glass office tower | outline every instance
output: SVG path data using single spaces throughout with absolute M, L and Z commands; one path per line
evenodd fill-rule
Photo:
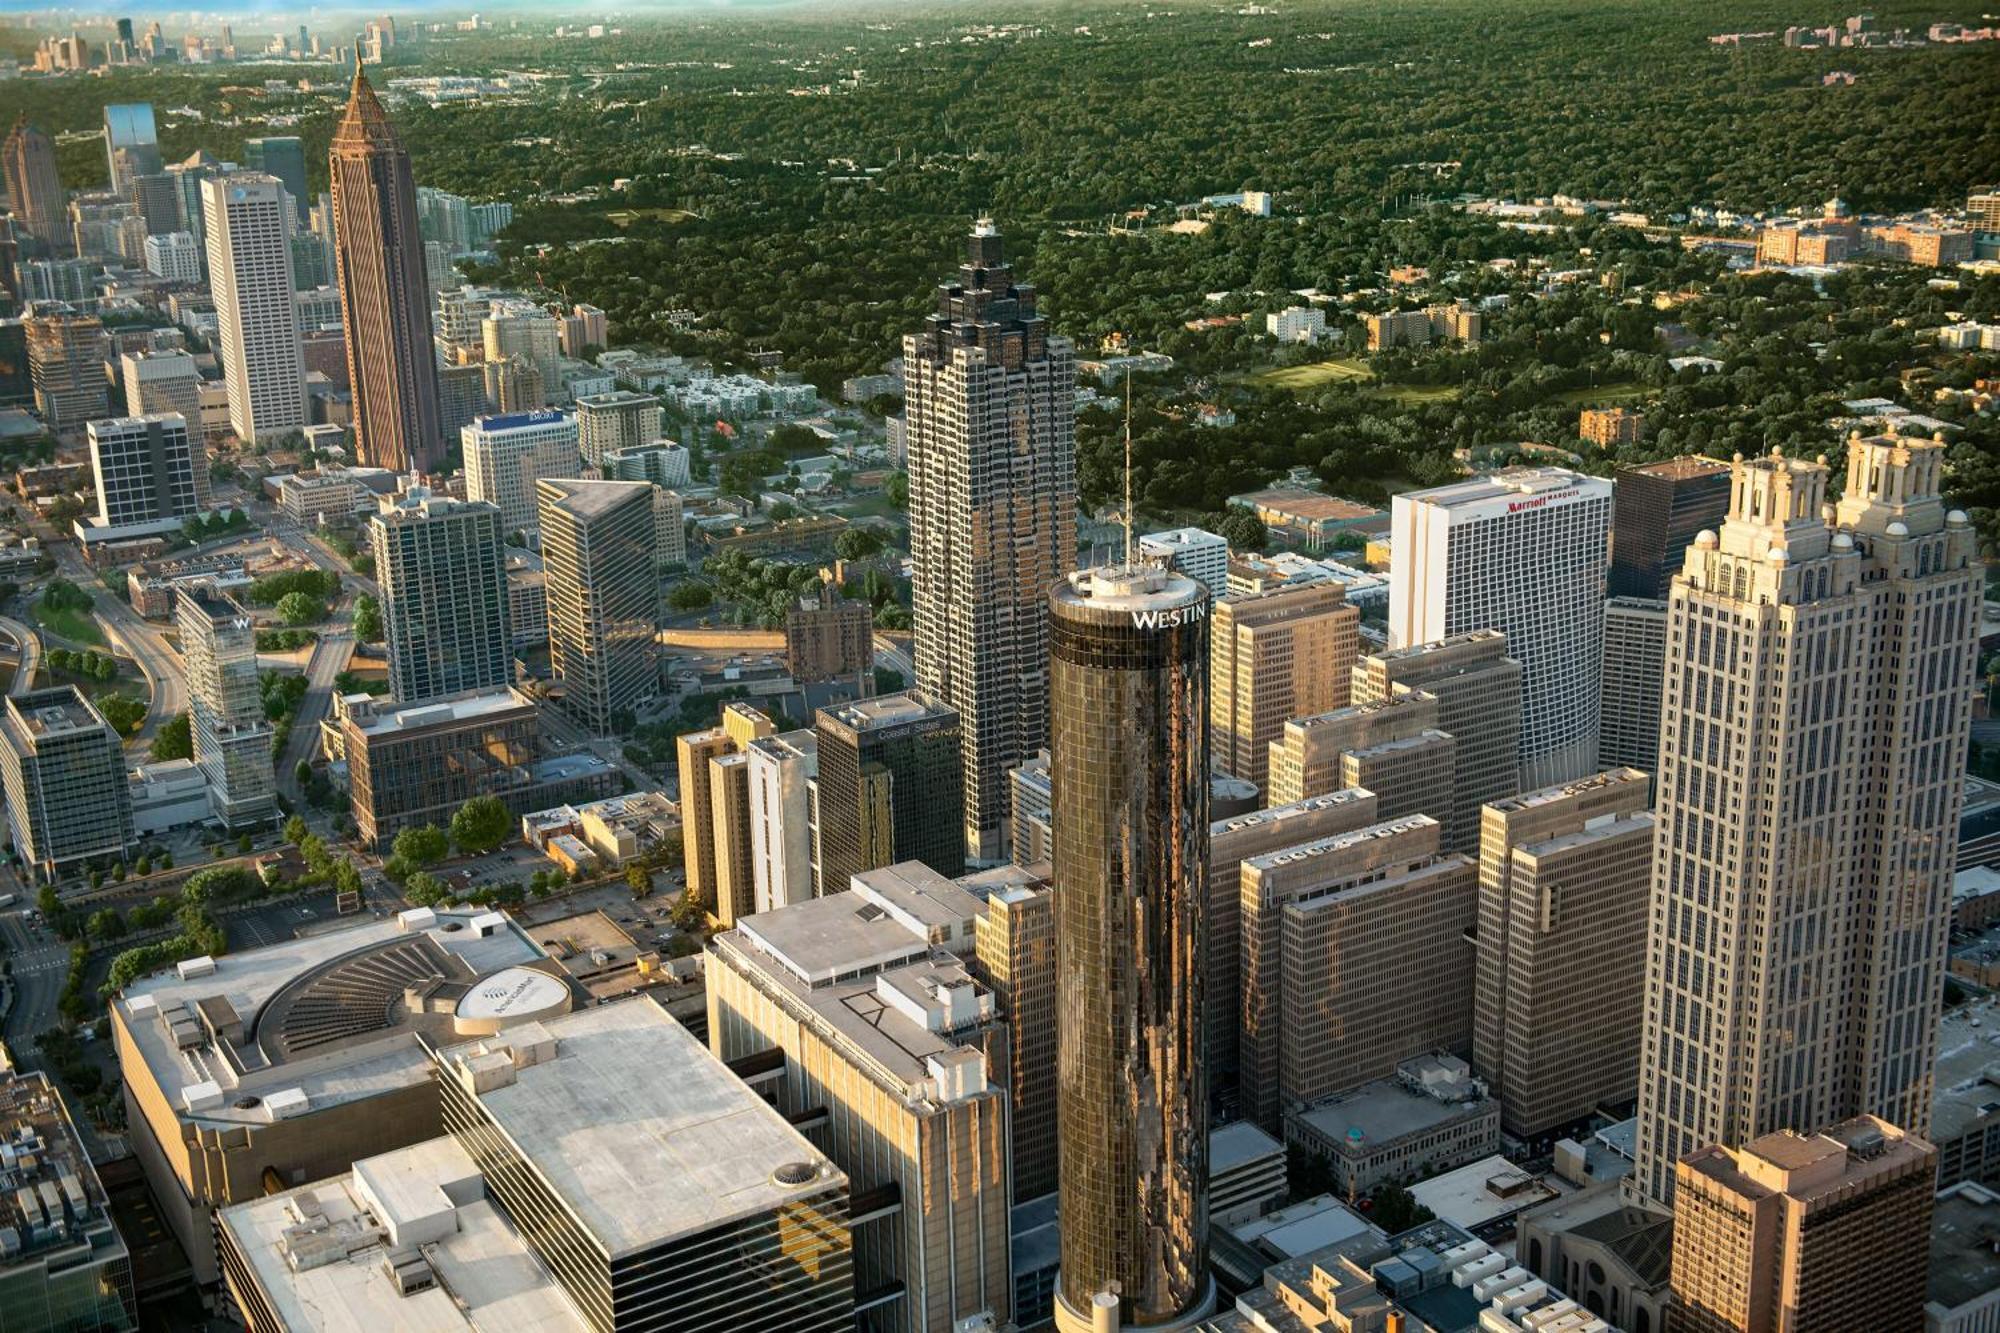
M 1209 835 L 1208 707 L 1209 595 L 1203 584 L 1165 568 L 1139 566 L 1076 572 L 1051 590 L 1053 844 L 1059 962 L 1058 1023 L 1060 1278 L 1056 1325 L 1069 1333 L 1091 1329 L 1093 1305 L 1117 1303 L 1123 1328 L 1184 1328 L 1213 1304 L 1206 1268 L 1208 1097 L 1204 1061 L 1202 897 Z

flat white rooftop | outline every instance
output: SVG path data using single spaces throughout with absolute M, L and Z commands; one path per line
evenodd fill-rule
M 772 1210 L 804 1194 L 847 1186 L 844 1174 L 658 1005 L 638 999 L 590 1008 L 440 1051 L 448 1076 L 468 1077 L 467 1068 L 480 1057 L 553 1038 L 553 1054 L 516 1067 L 495 1086 L 474 1094 L 479 1105 L 613 1258 Z M 780 1183 L 772 1172 L 795 1163 L 813 1168 L 801 1186 Z
M 218 1216 L 287 1328 L 325 1333 L 583 1333 L 589 1326 L 496 1205 L 486 1196 L 476 1168 L 455 1139 L 443 1137 L 356 1163 L 355 1173 L 223 1209 Z M 387 1223 L 356 1183 L 363 1179 L 394 1182 L 397 1209 L 429 1195 L 439 1211 L 449 1206 L 454 1215 L 448 1232 L 423 1251 L 440 1282 L 434 1287 L 402 1296 L 383 1265 L 391 1246 L 386 1235 L 319 1266 L 295 1268 L 288 1258 L 288 1237 L 315 1208 L 324 1220 L 325 1235 L 343 1234 L 366 1241 L 371 1230 Z M 447 1187 L 462 1201 L 455 1203 L 443 1193 Z

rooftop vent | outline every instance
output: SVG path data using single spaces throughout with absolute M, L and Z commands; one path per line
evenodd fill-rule
M 782 1164 L 772 1171 L 771 1178 L 775 1183 L 790 1187 L 797 1187 L 813 1183 L 818 1178 L 819 1172 L 817 1167 L 814 1163 L 800 1161 Z

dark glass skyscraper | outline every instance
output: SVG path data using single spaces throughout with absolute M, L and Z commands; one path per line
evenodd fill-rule
M 942 875 L 957 876 L 964 871 L 965 849 L 962 832 L 961 718 L 952 710 L 918 692 L 911 691 L 820 709 L 816 717 L 822 877 L 827 893 L 845 891 L 853 874 L 908 860 L 919 860 Z
M 1089 1333 L 1094 1302 L 1116 1298 L 1124 1328 L 1179 1328 L 1213 1303 L 1207 1268 L 1207 1095 L 1203 982 L 1205 935 L 1202 898 L 1209 847 L 1208 699 L 1209 595 L 1203 584 L 1161 567 L 1082 570 L 1057 583 L 1050 594 L 1053 867 L 1057 916 L 1060 1276 L 1056 1326 L 1065 1333 Z
M 277 177 L 292 197 L 296 216 L 302 224 L 306 221 L 312 198 L 307 193 L 306 161 L 302 140 L 295 136 L 250 138 L 245 141 L 245 165 L 250 169 Z
M 350 372 L 352 417 L 359 460 L 367 465 L 429 473 L 440 465 L 443 453 L 423 242 L 417 224 L 414 183 L 409 156 L 358 65 L 349 104 L 331 142 L 330 165 L 337 276 Z
M 1685 552 L 1700 530 L 1719 527 L 1727 513 L 1731 489 L 1729 463 L 1695 456 L 1682 457 L 1618 469 L 1614 482 L 1611 561 L 1607 574 L 1607 595 L 1665 600 L 1673 577 L 1681 572 Z

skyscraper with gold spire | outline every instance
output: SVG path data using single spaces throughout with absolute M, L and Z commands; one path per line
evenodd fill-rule
M 433 471 L 443 459 L 435 362 L 427 297 L 423 241 L 419 232 L 410 159 L 361 67 L 357 66 L 349 103 L 331 142 L 330 171 L 338 283 L 352 390 L 357 456 L 364 464 L 400 470 Z

